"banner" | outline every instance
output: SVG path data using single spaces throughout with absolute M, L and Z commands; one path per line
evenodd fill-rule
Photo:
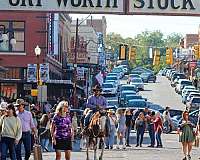
M 43 63 L 45 64 L 40 64 L 40 78 L 42 82 L 46 82 L 49 81 L 49 64 L 47 63 Z
M 123 14 L 125 6 L 124 2 L 126 1 L 122 0 L 74 0 L 1 0 L 0 5 L 0 10 L 11 10 L 18 11 L 16 10 L 31 11 L 44 11 L 53 12 L 51 11 L 58 12 L 63 12 L 63 11 L 67 13 L 112 13 Z
M 96 75 L 95 79 L 96 78 L 98 82 L 102 87 L 103 81 L 103 76 L 101 72 L 100 72 Z
M 28 64 L 27 73 L 27 82 L 37 82 L 37 65 L 35 64 Z
M 84 80 L 84 67 L 77 67 L 77 79 L 82 80 Z
M 28 64 L 27 73 L 27 82 L 32 82 L 36 83 L 37 81 L 37 64 Z M 47 63 L 43 63 L 45 64 L 40 64 L 40 72 L 39 70 L 40 74 L 40 80 L 45 83 L 45 82 L 49 81 L 50 77 L 49 79 L 49 64 Z

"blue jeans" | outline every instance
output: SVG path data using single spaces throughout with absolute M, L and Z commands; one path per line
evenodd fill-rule
M 17 146 L 16 147 L 16 154 L 17 160 L 22 160 L 21 151 L 21 147 L 22 143 L 24 144 L 25 154 L 25 160 L 29 160 L 29 158 L 31 154 L 31 132 L 22 132 L 22 137 Z
M 149 134 L 151 142 L 151 146 L 154 146 L 155 144 L 155 136 L 154 125 L 153 124 L 149 124 L 148 127 Z
M 161 133 L 162 132 L 156 132 L 156 136 L 157 146 L 162 146 Z
M 40 142 L 43 150 L 44 152 L 47 148 L 48 150 L 49 140 L 50 139 L 46 139 L 42 138 L 44 139 L 40 139 Z
M 2 147 L 1 150 L 1 160 L 6 160 L 8 152 L 9 149 L 9 152 L 11 160 L 16 160 L 15 145 L 15 139 L 13 138 L 6 137 L 2 137 L 1 142 Z
M 129 145 L 130 134 L 132 127 L 133 126 L 128 126 L 126 130 L 126 144 Z
M 143 141 L 144 133 L 145 129 L 141 128 L 137 130 L 137 145 L 142 145 Z
M 114 143 L 114 140 L 116 129 L 115 125 L 111 125 L 110 130 L 109 136 L 106 138 L 106 146 L 108 147 L 110 147 L 108 146 L 113 147 Z

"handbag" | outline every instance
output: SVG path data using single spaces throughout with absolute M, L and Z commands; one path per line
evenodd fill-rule
M 40 144 L 39 145 L 39 141 L 38 138 L 35 138 L 35 142 L 33 148 L 33 152 L 34 160 L 43 160 L 42 155 L 42 148 Z

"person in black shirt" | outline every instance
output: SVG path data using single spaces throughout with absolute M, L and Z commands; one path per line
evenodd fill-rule
M 126 110 L 126 115 L 125 113 L 126 117 L 126 145 L 127 147 L 131 147 L 129 143 L 131 128 L 132 130 L 133 116 L 130 109 L 128 107 Z

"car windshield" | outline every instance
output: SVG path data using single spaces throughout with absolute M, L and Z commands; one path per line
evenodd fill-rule
M 128 107 L 142 108 L 145 108 L 146 106 L 146 102 L 142 100 L 130 100 L 128 103 Z
M 113 84 L 104 84 L 103 83 L 102 88 L 113 88 Z
M 137 74 L 130 74 L 129 77 L 132 78 L 141 77 Z
M 121 88 L 122 92 L 124 90 L 130 90 L 135 91 L 136 89 L 137 88 L 133 85 L 131 86 L 122 86 Z
M 192 82 L 190 81 L 181 81 L 181 85 L 192 85 Z
M 109 100 L 107 101 L 108 105 L 113 106 L 115 105 L 118 106 L 118 100 Z
M 131 82 L 136 83 L 142 83 L 142 80 L 140 79 L 132 79 Z
M 125 97 L 127 101 L 134 99 L 142 99 L 142 96 L 134 95 L 126 95 L 126 97 Z
M 193 98 L 192 101 L 192 103 L 200 103 L 200 98 Z
M 118 78 L 114 76 L 110 76 L 106 77 L 106 80 L 118 80 Z

